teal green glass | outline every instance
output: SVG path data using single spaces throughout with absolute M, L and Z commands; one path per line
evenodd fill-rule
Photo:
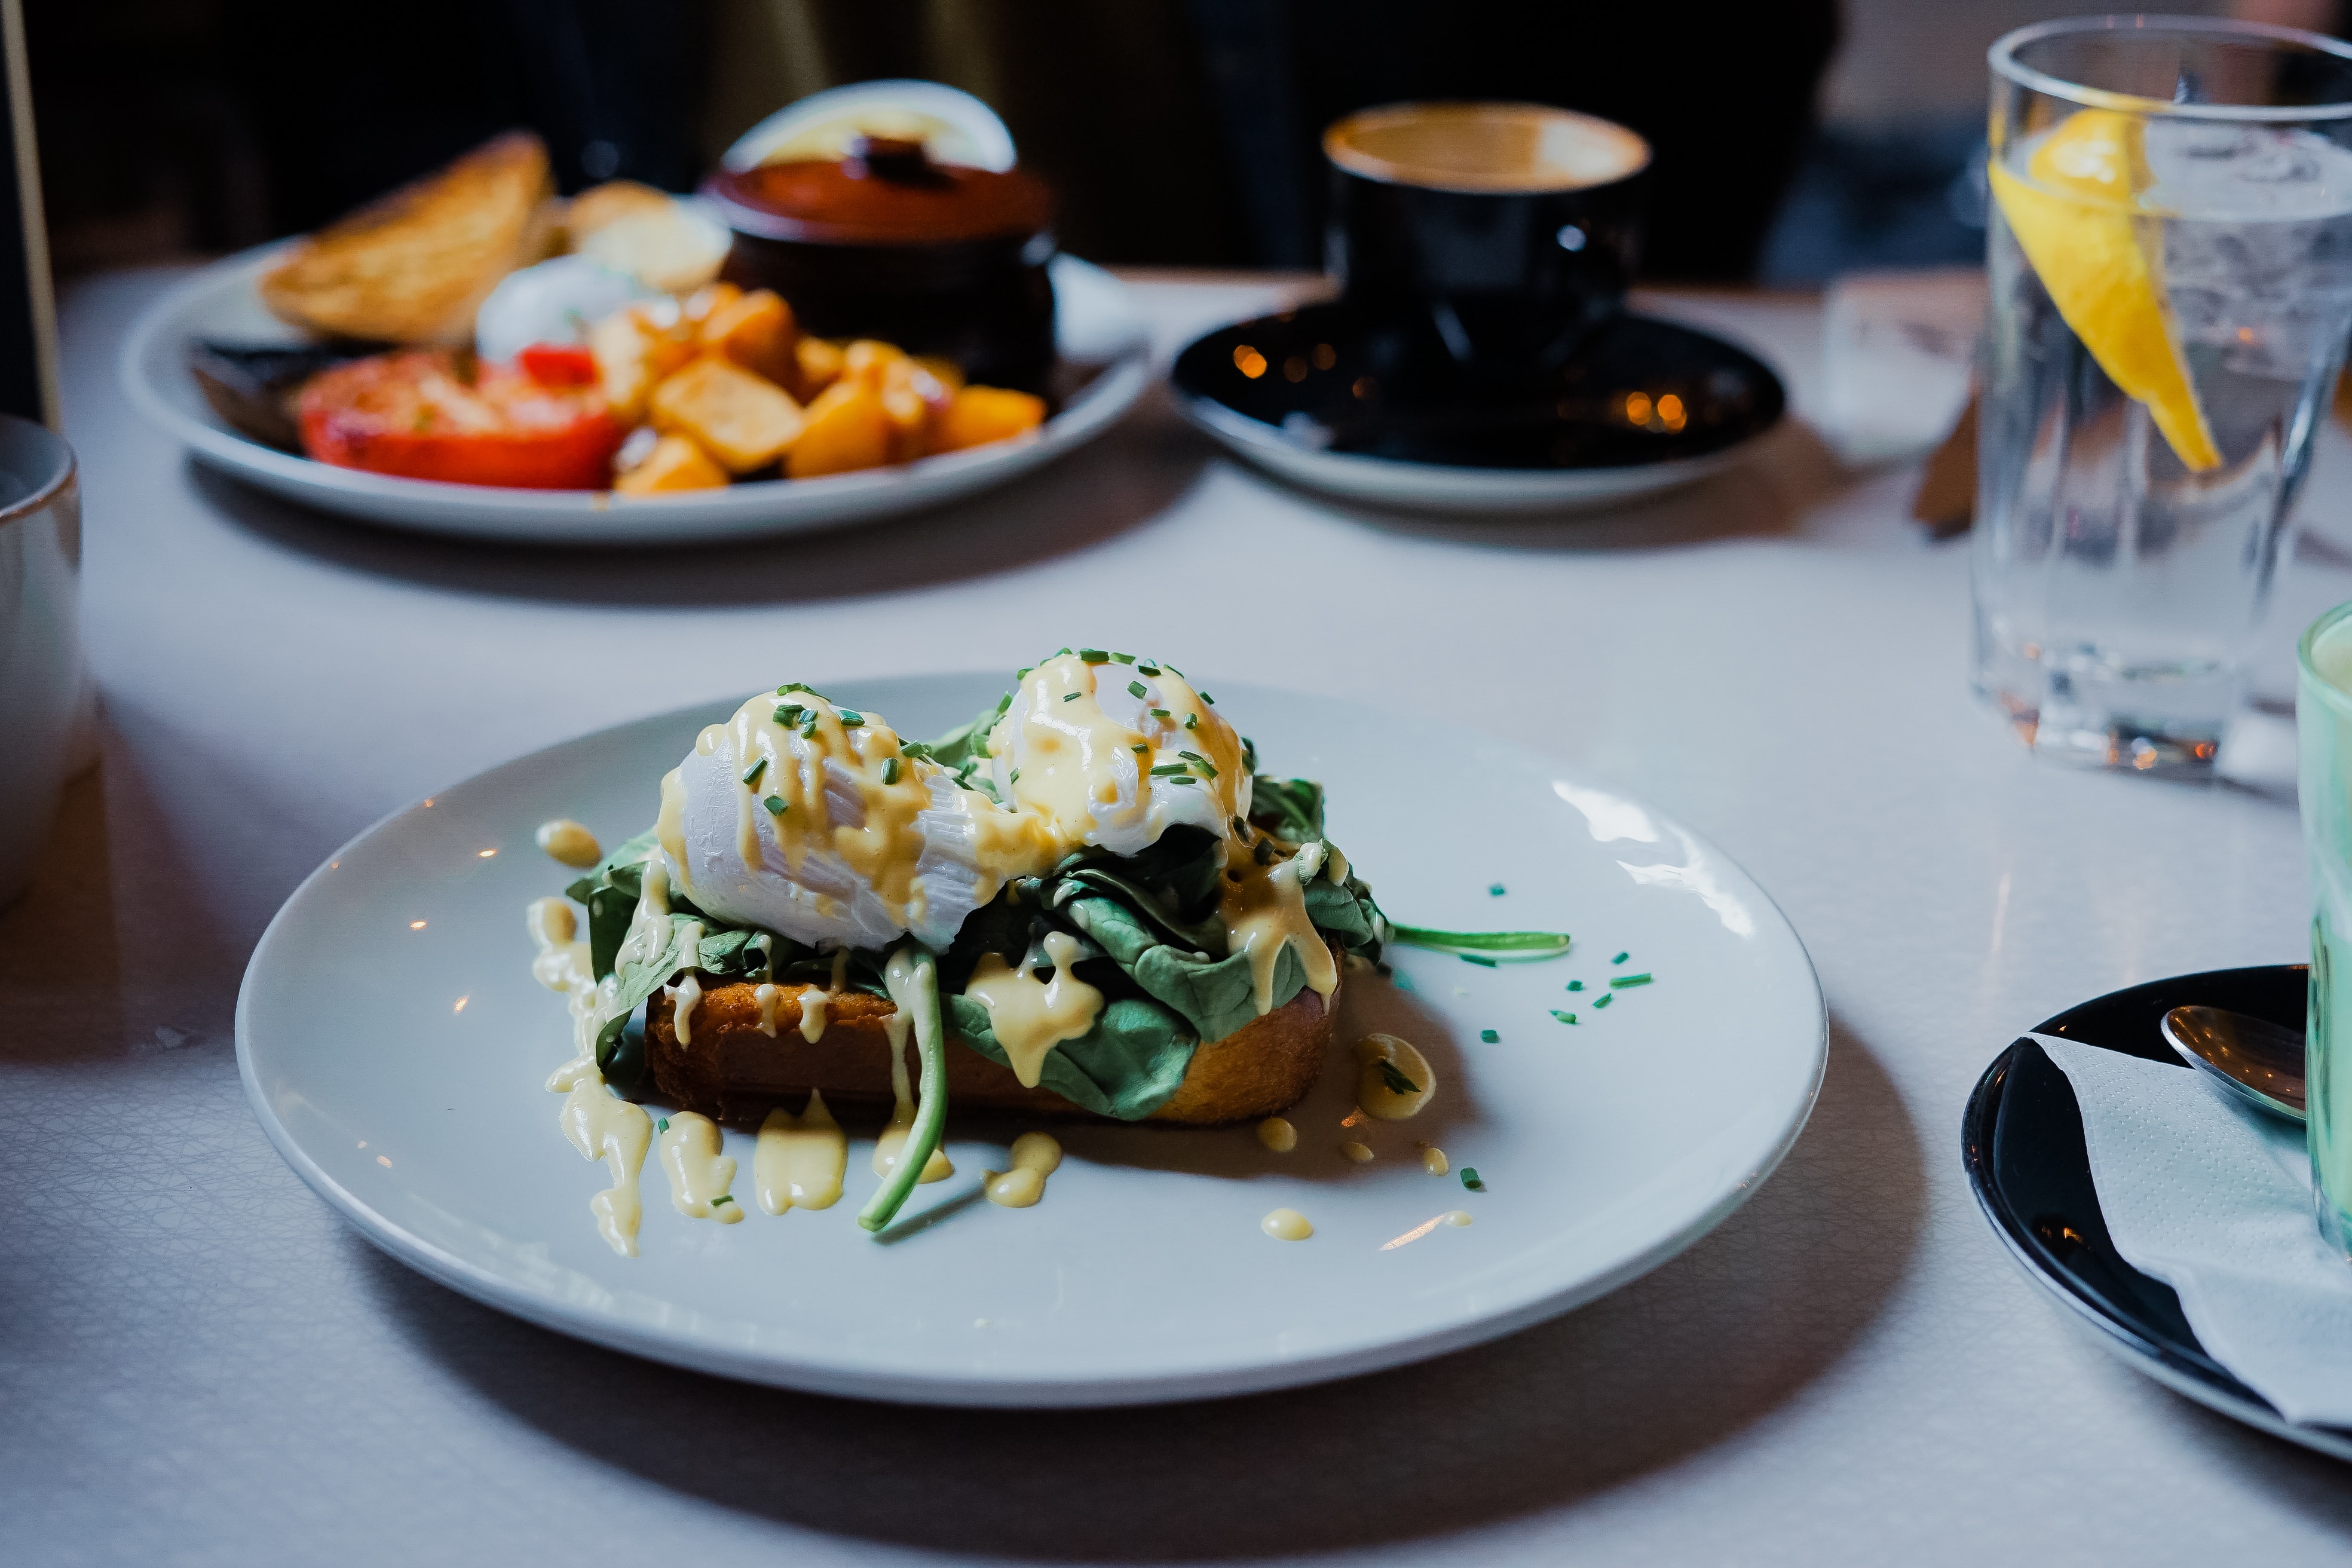
M 2352 1261 L 2352 603 L 2329 611 L 2312 625 L 2299 645 L 2299 794 L 2313 908 L 2306 1040 L 2307 1138 L 2319 1230 L 2339 1255 Z

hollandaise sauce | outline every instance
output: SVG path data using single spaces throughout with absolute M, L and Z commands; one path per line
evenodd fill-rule
M 1000 1206 L 1016 1208 L 1034 1206 L 1045 1194 L 1046 1179 L 1059 1166 L 1063 1152 L 1057 1141 L 1045 1132 L 1028 1132 L 1016 1139 L 1010 1149 L 1010 1168 L 1004 1173 L 989 1173 L 984 1189 L 988 1201 Z
M 1085 1036 L 1093 1026 L 1105 1000 L 1099 990 L 1073 974 L 1072 968 L 1081 951 L 1074 937 L 1058 931 L 1047 933 L 1042 946 L 1055 971 L 1051 982 L 1040 982 L 1029 969 L 1009 967 L 998 953 L 983 953 L 963 994 L 981 1004 L 989 1013 L 992 1033 L 1004 1052 L 1017 1079 L 1026 1088 L 1038 1086 L 1046 1053 L 1057 1043 Z
M 781 1215 L 790 1208 L 822 1209 L 832 1206 L 841 1196 L 846 1167 L 846 1138 L 818 1091 L 814 1091 L 798 1118 L 780 1107 L 771 1110 L 759 1132 L 754 1155 L 754 1187 L 761 1207 L 769 1215 Z
M 722 1143 L 720 1130 L 713 1121 L 697 1113 L 681 1111 L 671 1115 L 659 1138 L 662 1165 L 669 1180 L 674 1208 L 688 1217 L 737 1224 L 742 1217 L 742 1208 L 729 1193 L 736 1169 L 735 1160 L 719 1152 Z

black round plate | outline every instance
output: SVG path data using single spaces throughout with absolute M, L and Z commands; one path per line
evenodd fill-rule
M 2352 1436 L 2336 1430 L 2294 1425 L 2208 1355 L 2188 1324 L 2173 1289 L 2129 1266 L 2114 1247 L 2093 1184 L 2079 1105 L 2069 1080 L 2033 1040 L 2021 1037 L 1996 1058 L 1976 1086 L 1963 1115 L 1962 1153 L 1972 1188 L 1990 1225 L 2030 1274 L 2085 1321 L 2107 1348 L 2174 1390 L 2248 1424 L 2340 1458 L 2352 1458 Z M 2177 1005 L 2204 1005 L 2239 1011 L 2299 1030 L 2305 1026 L 2307 969 L 2300 964 L 2212 971 L 2153 982 L 2086 1001 L 2036 1026 L 2036 1031 L 2192 1071 L 2168 1048 L 2158 1029 L 2163 1015 Z
M 1559 366 L 1498 382 L 1463 370 L 1430 318 L 1374 321 L 1344 303 L 1327 303 L 1220 328 L 1190 343 L 1177 357 L 1171 376 L 1180 398 L 1213 405 L 1261 425 L 1298 449 L 1456 468 L 1512 470 L 1629 468 L 1707 458 L 1748 440 L 1778 423 L 1787 404 L 1780 380 L 1758 358 L 1704 331 L 1637 314 L 1618 314 L 1590 330 Z

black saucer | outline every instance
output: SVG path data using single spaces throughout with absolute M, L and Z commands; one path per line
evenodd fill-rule
M 1702 331 L 1639 314 L 1618 314 L 1589 331 L 1559 366 L 1501 377 L 1468 374 L 1455 363 L 1438 323 L 1429 318 L 1375 321 L 1344 303 L 1326 303 L 1218 329 L 1187 345 L 1171 369 L 1175 392 L 1196 419 L 1220 410 L 1226 416 L 1213 433 L 1269 441 L 1307 452 L 1483 470 L 1620 469 L 1690 462 L 1724 453 L 1772 427 L 1785 412 L 1786 395 L 1778 376 L 1754 355 Z M 1235 430 L 1233 415 L 1262 429 Z
M 2135 1269 L 2119 1256 L 2109 1235 L 2092 1181 L 2080 1110 L 2069 1080 L 2034 1041 L 2021 1037 L 1996 1058 L 1978 1083 L 1964 1111 L 1961 1151 L 1972 1188 L 1990 1223 L 2032 1277 L 2074 1311 L 2105 1348 L 2174 1390 L 2243 1422 L 2336 1458 L 2352 1459 L 2352 1434 L 2289 1423 L 2263 1398 L 2229 1373 L 2199 1344 L 2170 1287 Z M 2038 1026 L 2034 1030 L 2188 1070 L 2158 1033 L 2160 1017 L 2174 1005 L 2198 1004 L 2228 1008 L 2301 1030 L 2305 1021 L 2307 969 L 2300 964 L 2213 971 L 2153 982 L 2083 1003 Z

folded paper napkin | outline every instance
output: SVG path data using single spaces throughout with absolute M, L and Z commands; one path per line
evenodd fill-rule
M 2313 1189 L 2302 1126 L 2237 1106 L 2199 1072 L 2046 1036 L 2032 1036 L 2071 1081 L 2082 1112 L 2093 1179 L 2111 1237 L 2126 1262 L 2175 1289 L 2186 1318 L 2208 1353 L 2294 1422 L 2352 1427 L 2352 1265 L 2334 1256 L 2318 1234 L 2313 1215 Z

